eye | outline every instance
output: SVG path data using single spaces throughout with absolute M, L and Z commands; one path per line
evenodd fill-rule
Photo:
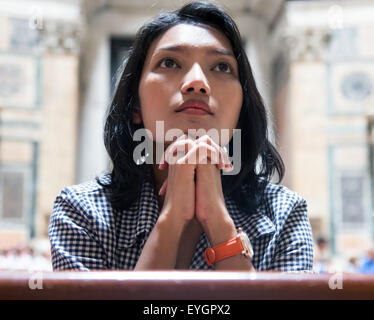
M 229 64 L 221 62 L 221 63 L 218 64 L 214 69 L 221 72 L 228 73 L 232 72 L 232 70 Z
M 176 61 L 170 58 L 166 58 L 162 60 L 160 64 L 160 67 L 165 68 L 175 68 L 179 65 L 175 62 Z

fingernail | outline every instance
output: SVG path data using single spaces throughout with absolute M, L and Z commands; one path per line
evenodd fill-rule
M 226 164 L 225 167 L 228 172 L 232 171 L 233 169 L 233 168 L 232 164 Z

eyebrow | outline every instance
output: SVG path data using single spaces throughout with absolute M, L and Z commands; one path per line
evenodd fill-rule
M 180 46 L 176 45 L 178 46 L 169 46 L 158 48 L 156 52 L 161 51 L 166 51 L 183 52 L 191 50 L 188 47 L 184 46 Z M 236 59 L 234 55 L 231 51 L 224 49 L 219 49 L 215 48 L 213 49 L 208 49 L 207 52 L 209 54 L 218 55 L 222 55 L 229 56 L 235 59 Z

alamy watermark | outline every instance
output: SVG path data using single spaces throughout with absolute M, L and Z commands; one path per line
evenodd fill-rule
M 29 15 L 28 24 L 30 29 L 35 30 L 42 30 L 43 28 L 44 20 L 43 15 L 43 11 L 41 7 L 37 6 L 32 6 L 29 11 Z
M 154 149 L 153 144 L 154 138 L 152 132 L 148 129 L 142 128 L 135 131 L 133 139 L 135 141 L 144 141 L 138 144 L 134 150 L 133 155 L 133 159 L 138 165 L 144 163 L 153 164 L 154 160 Z M 156 146 L 156 164 L 159 164 L 164 152 L 165 142 L 173 142 L 177 138 L 183 135 L 185 133 L 180 129 L 174 128 L 168 130 L 165 134 L 163 121 L 156 121 L 156 134 L 155 141 L 157 141 Z M 233 175 L 239 173 L 241 168 L 241 129 L 232 129 L 233 134 L 232 141 L 233 154 L 231 157 L 228 155 L 226 146 L 221 147 L 226 153 L 230 161 L 233 165 L 233 170 L 228 172 L 223 172 L 223 174 L 228 174 Z M 223 142 L 228 143 L 230 136 L 230 129 L 223 129 L 219 130 L 212 128 L 207 131 L 204 129 L 188 129 L 187 135 L 191 138 L 196 139 L 201 137 L 207 135 L 218 145 Z M 186 163 L 193 164 L 206 164 L 207 162 L 206 154 L 199 154 L 199 160 L 190 158 Z M 185 153 L 184 146 L 177 146 L 177 154 Z M 218 159 L 211 159 L 211 163 L 218 164 Z M 177 156 L 171 159 L 171 160 L 177 161 Z
M 338 270 L 333 271 L 330 276 L 328 281 L 328 285 L 331 290 L 342 290 L 343 288 L 343 272 L 344 271 L 336 269 Z M 331 269 L 330 271 L 332 271 Z
M 42 271 L 34 270 L 29 269 L 29 278 L 28 285 L 30 290 L 39 290 L 43 289 L 43 275 Z
M 344 26 L 344 8 L 339 5 L 333 5 L 329 8 L 328 13 L 328 24 L 331 30 L 332 29 L 342 29 Z

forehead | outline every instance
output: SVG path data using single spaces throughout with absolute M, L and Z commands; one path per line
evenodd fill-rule
M 158 49 L 158 48 L 178 45 L 190 47 L 192 49 L 197 49 L 205 47 L 214 47 L 219 49 L 223 49 L 227 50 L 232 51 L 231 45 L 228 39 L 223 33 L 212 27 L 204 25 L 200 26 L 188 24 L 179 24 L 174 26 L 168 30 L 158 38 L 154 42 L 150 48 L 149 53 L 152 53 Z

